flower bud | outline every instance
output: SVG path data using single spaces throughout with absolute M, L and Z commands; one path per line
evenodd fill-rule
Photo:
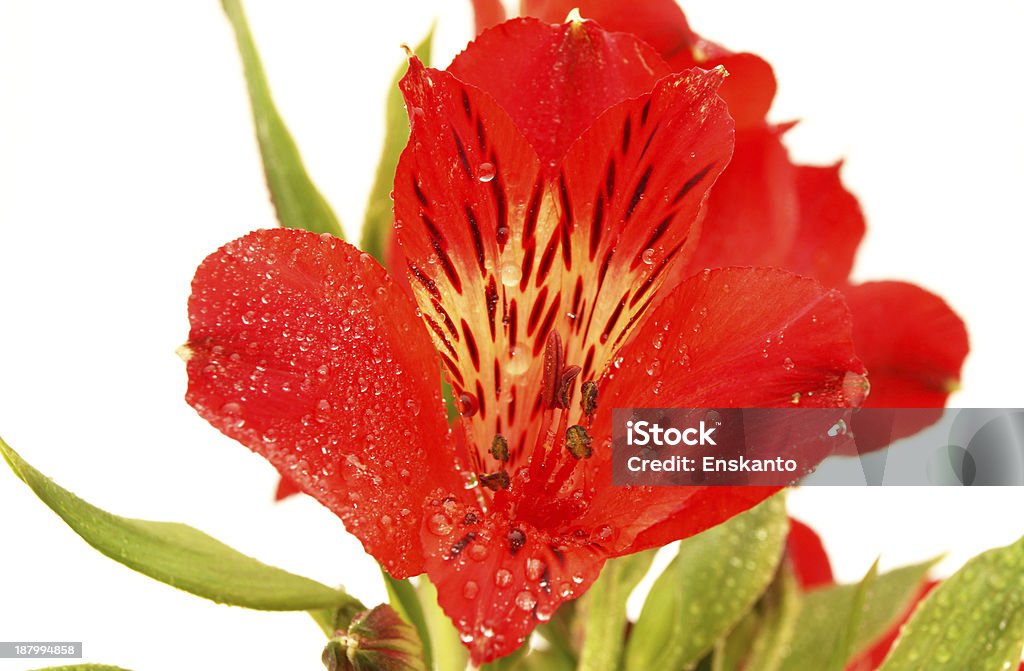
M 341 633 L 328 643 L 323 652 L 322 659 L 327 671 L 426 671 L 422 645 L 416 630 L 402 619 L 390 605 L 382 604 L 370 610 L 360 612 L 352 620 L 347 632 Z

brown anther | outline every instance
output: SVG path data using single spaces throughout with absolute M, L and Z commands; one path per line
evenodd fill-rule
M 586 381 L 581 387 L 581 407 L 585 415 L 591 419 L 598 406 L 598 385 L 593 381 Z
M 489 452 L 493 458 L 501 462 L 508 462 L 510 457 L 509 449 L 507 439 L 498 433 L 493 440 Z
M 493 491 L 506 490 L 510 487 L 510 479 L 507 472 L 503 469 L 495 473 L 487 474 L 479 474 L 478 479 L 481 485 Z
M 568 428 L 565 436 L 567 448 L 574 457 L 578 459 L 585 459 L 592 457 L 592 450 L 591 446 L 592 440 L 585 428 L 579 425 L 573 425 Z
M 543 377 L 542 400 L 545 408 L 555 408 L 561 383 L 560 377 L 563 369 L 563 361 L 562 342 L 559 333 L 553 330 L 550 334 L 545 347 Z
M 557 400 L 558 406 L 564 409 L 568 409 L 572 394 L 573 383 L 580 373 L 582 369 L 578 366 L 573 365 L 565 368 L 561 375 L 559 392 Z

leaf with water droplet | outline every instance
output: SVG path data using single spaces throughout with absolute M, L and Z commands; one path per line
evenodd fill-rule
M 654 584 L 636 624 L 626 650 L 626 671 L 641 671 L 654 668 L 686 668 L 697 661 L 738 623 L 770 584 L 783 552 L 788 526 L 783 495 L 778 495 L 722 524 L 681 542 L 678 554 Z M 746 568 L 751 561 L 753 569 Z
M 321 609 L 363 609 L 362 604 L 343 592 L 311 580 L 262 563 L 235 550 L 202 532 L 183 524 L 123 518 L 97 508 L 64 489 L 32 467 L 0 438 L 0 452 L 17 476 L 32 489 L 36 495 L 89 544 L 110 558 L 152 578 L 215 602 L 263 610 L 287 611 Z
M 343 237 L 343 231 L 336 216 L 307 173 L 297 146 L 274 103 L 258 52 L 245 17 L 240 0 L 222 0 L 222 7 L 234 31 L 244 70 L 267 186 L 280 223 L 284 227 L 301 229 Z
M 404 62 L 394 77 L 389 88 L 386 103 L 385 138 L 374 181 L 366 208 L 360 242 L 360 247 L 374 256 L 382 265 L 386 265 L 386 255 L 390 238 L 393 233 L 393 188 L 398 160 L 409 139 L 410 132 L 408 116 L 398 83 L 407 69 Z M 434 28 L 432 26 L 426 37 L 415 47 L 414 52 L 427 67 L 430 63 Z
M 834 662 L 835 650 L 845 650 L 844 661 L 848 661 L 863 652 L 894 626 L 920 593 L 929 570 L 936 562 L 932 560 L 879 575 L 867 585 L 857 584 L 840 585 L 814 590 L 806 594 L 794 628 L 794 636 L 781 659 L 780 669 L 828 669 Z M 861 611 L 855 623 L 851 615 L 855 609 Z M 856 606 L 858 600 L 862 600 L 862 609 Z M 855 632 L 850 631 L 851 626 L 857 627 Z
M 1012 545 L 988 551 L 972 559 L 960 570 L 933 590 L 921 603 L 903 629 L 900 637 L 881 666 L 879 671 L 911 671 L 926 667 L 930 671 L 959 671 L 963 669 L 1017 669 L 1024 644 L 1024 537 Z

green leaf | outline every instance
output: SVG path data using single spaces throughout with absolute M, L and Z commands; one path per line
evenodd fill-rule
M 879 671 L 909 671 L 926 668 L 930 671 L 959 671 L 963 669 L 994 670 L 1017 669 L 1024 644 L 1024 537 L 1012 545 L 988 551 L 974 558 L 951 577 L 933 590 L 919 606 L 903 629 L 900 637 Z
M 828 668 L 836 649 L 844 649 L 847 661 L 861 653 L 893 627 L 907 610 L 922 587 L 928 571 L 934 564 L 935 560 L 901 568 L 879 576 L 868 585 L 865 592 L 859 595 L 861 588 L 858 584 L 842 585 L 815 590 L 806 594 L 794 628 L 794 634 L 778 668 L 799 671 L 805 669 L 817 671 Z M 851 614 L 856 609 L 858 598 L 863 600 L 856 632 L 845 645 Z
M 280 224 L 284 227 L 302 229 L 318 233 L 328 233 L 343 239 L 343 231 L 336 216 L 307 173 L 297 146 L 274 103 L 258 52 L 245 17 L 240 0 L 222 0 L 222 7 L 233 28 L 243 65 L 266 182 Z
M 457 631 L 438 604 L 436 587 L 423 575 L 418 578 L 417 592 L 428 629 L 433 651 L 434 671 L 463 671 L 467 668 L 468 652 L 461 642 Z
M 311 580 L 262 563 L 237 551 L 194 528 L 178 523 L 156 522 L 119 517 L 95 507 L 62 488 L 28 464 L 0 438 L 0 452 L 17 476 L 33 490 L 35 494 L 88 543 L 108 557 L 157 580 L 216 602 L 256 609 L 286 611 L 344 607 L 359 602 L 343 592 Z
M 645 671 L 655 668 L 684 669 L 695 664 L 740 621 L 770 584 L 780 560 L 788 529 L 784 499 L 780 494 L 714 528 L 681 542 L 677 555 L 652 587 L 627 646 L 625 668 L 629 671 Z
M 390 604 L 402 618 L 416 629 L 423 647 L 423 655 L 428 669 L 433 667 L 432 654 L 429 630 L 422 607 L 418 599 L 415 588 L 408 580 L 399 580 L 394 578 L 381 567 L 381 571 L 389 597 Z
M 649 569 L 656 551 L 648 551 L 613 559 L 606 563 L 599 577 L 587 593 L 580 607 L 585 624 L 583 643 L 579 664 L 580 671 L 613 671 L 619 668 L 627 622 L 626 611 L 626 602 L 630 594 Z
M 128 671 L 127 669 L 110 665 L 100 664 L 90 664 L 78 664 L 52 667 L 48 667 L 32 670 L 35 671 Z
M 838 644 L 832 649 L 829 663 L 827 667 L 828 671 L 843 671 L 848 660 L 852 658 L 854 642 L 860 630 L 862 620 L 864 619 L 866 602 L 871 589 L 878 575 L 878 560 L 876 559 L 862 581 L 857 585 L 852 598 L 845 625 L 840 628 L 840 636 Z
M 400 155 L 408 141 L 410 133 L 409 123 L 403 97 L 398 85 L 407 68 L 404 63 L 396 73 L 391 83 L 386 103 L 386 128 L 384 144 L 366 210 L 360 244 L 361 248 L 375 257 L 381 264 L 386 266 L 386 253 L 393 228 L 393 203 L 392 194 L 396 170 Z M 425 65 L 430 65 L 434 27 L 429 32 L 422 42 L 415 47 L 415 53 Z
M 801 606 L 801 596 L 794 573 L 788 563 L 783 563 L 773 583 L 766 592 L 758 609 L 761 613 L 751 612 L 729 637 L 725 647 L 721 652 L 722 658 L 714 671 L 735 671 L 742 668 L 746 671 L 780 671 L 784 655 L 793 637 Z M 747 663 L 743 666 L 744 658 Z

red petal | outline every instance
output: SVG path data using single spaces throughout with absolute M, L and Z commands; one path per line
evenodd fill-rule
M 738 129 L 762 125 L 776 92 L 776 81 L 770 65 L 758 56 L 748 53 L 734 53 L 715 43 L 705 40 L 691 30 L 682 11 L 674 0 L 647 0 L 625 4 L 618 0 L 522 0 L 522 12 L 553 23 L 562 22 L 570 9 L 578 8 L 584 18 L 596 21 L 607 30 L 633 34 L 654 48 L 675 72 L 697 67 L 711 69 L 722 64 L 730 75 L 721 88 L 720 94 L 727 102 Z
M 781 140 L 783 129 L 763 126 L 738 133 L 733 158 L 709 195 L 702 225 L 700 242 L 688 267 L 676 269 L 676 273 L 688 274 L 687 269 L 715 268 L 732 265 L 783 266 L 797 233 L 799 204 L 795 181 L 797 173 Z
M 790 518 L 790 528 L 787 540 L 787 556 L 794 571 L 799 587 L 803 592 L 822 586 L 834 585 L 834 579 L 829 558 L 825 550 L 821 539 L 813 529 L 800 521 Z
M 505 9 L 500 0 L 472 0 L 475 22 L 475 30 L 477 34 L 490 27 L 505 21 L 506 15 Z
M 853 265 L 855 253 L 865 233 L 865 220 L 857 200 L 842 184 L 839 175 L 841 164 L 828 167 L 796 166 L 795 179 L 796 192 L 799 200 L 799 222 L 795 240 L 783 265 L 787 269 L 800 274 L 810 276 L 829 286 L 837 286 L 846 282 Z
M 533 341 L 523 345 L 530 309 L 538 294 L 538 286 L 520 280 L 525 245 L 531 245 L 535 236 L 548 241 L 559 221 L 551 209 L 536 154 L 506 115 L 487 94 L 454 78 L 450 73 L 425 68 L 415 58 L 401 84 L 412 119 L 411 139 L 398 163 L 395 186 L 395 213 L 398 238 L 407 261 L 414 294 L 440 353 L 457 398 L 465 396 L 472 420 L 470 444 L 486 448 L 502 426 L 514 426 L 515 407 L 510 410 L 506 400 L 517 392 L 504 381 L 514 357 L 520 373 L 513 386 L 536 390 L 540 367 L 534 365 Z M 497 470 L 479 461 L 471 465 L 477 473 Z
M 630 35 L 608 33 L 591 21 L 552 25 L 529 19 L 517 19 L 505 23 L 483 33 L 454 60 L 448 70 L 460 80 L 487 91 L 509 115 L 536 151 L 543 164 L 550 165 L 562 158 L 569 146 L 608 108 L 622 101 L 650 91 L 658 79 L 672 72 L 654 50 Z
M 301 488 L 292 480 L 285 475 L 281 475 L 275 493 L 275 501 L 280 501 L 302 492 Z
M 659 52 L 667 60 L 683 51 L 688 52 L 700 38 L 690 30 L 682 10 L 675 0 L 647 0 L 624 5 L 621 0 L 521 0 L 521 11 L 523 15 L 535 16 L 550 23 L 562 23 L 572 9 L 578 8 L 583 18 L 594 20 L 608 30 L 634 34 Z
M 475 505 L 465 505 L 439 493 L 432 508 L 428 509 L 422 537 L 427 556 L 427 572 L 437 587 L 439 603 L 460 632 L 460 637 L 470 650 L 473 664 L 479 665 L 510 653 L 522 644 L 537 624 L 548 620 L 562 603 L 581 595 L 595 580 L 607 556 L 588 534 L 576 537 L 539 530 L 517 518 L 506 497 L 484 515 Z
M 886 281 L 850 286 L 844 292 L 854 318 L 854 335 L 857 352 L 868 369 L 872 386 L 867 405 L 871 407 L 914 408 L 943 407 L 950 393 L 958 387 L 961 368 L 969 348 L 967 331 L 962 321 L 941 298 L 919 287 L 904 282 Z
M 864 368 L 854 355 L 849 312 L 838 292 L 825 290 L 815 281 L 772 269 L 730 268 L 704 272 L 688 280 L 650 312 L 602 380 L 601 405 L 608 408 L 649 407 L 790 407 L 794 404 L 810 407 L 858 406 L 865 392 Z M 610 487 L 610 449 L 595 451 L 598 491 L 587 517 L 620 519 L 625 535 L 638 534 L 629 551 L 662 544 L 699 531 L 757 503 L 777 488 L 733 487 L 688 488 L 668 487 L 632 487 L 627 496 L 621 489 Z M 594 429 L 595 442 L 607 441 L 611 435 L 611 412 L 598 412 Z
M 569 232 L 563 235 L 571 242 L 571 260 L 561 282 L 563 297 L 580 295 L 571 302 L 566 359 L 582 366 L 584 380 L 601 374 L 610 358 L 657 295 L 671 267 L 684 263 L 696 243 L 695 223 L 706 194 L 728 162 L 732 151 L 733 128 L 722 100 L 715 94 L 724 73 L 694 71 L 664 78 L 651 94 L 622 103 L 608 111 L 573 145 L 565 159 L 560 177 L 564 192 L 561 199 Z
M 341 517 L 349 530 L 397 577 L 422 572 L 423 556 L 418 537 L 425 494 L 439 483 L 459 480 L 446 446 L 447 429 L 437 382 L 435 351 L 420 326 L 411 303 L 374 260 L 343 241 L 298 230 L 257 231 L 228 244 L 207 258 L 197 270 L 188 309 L 191 321 L 188 402 L 215 427 L 266 457 L 285 475 Z

